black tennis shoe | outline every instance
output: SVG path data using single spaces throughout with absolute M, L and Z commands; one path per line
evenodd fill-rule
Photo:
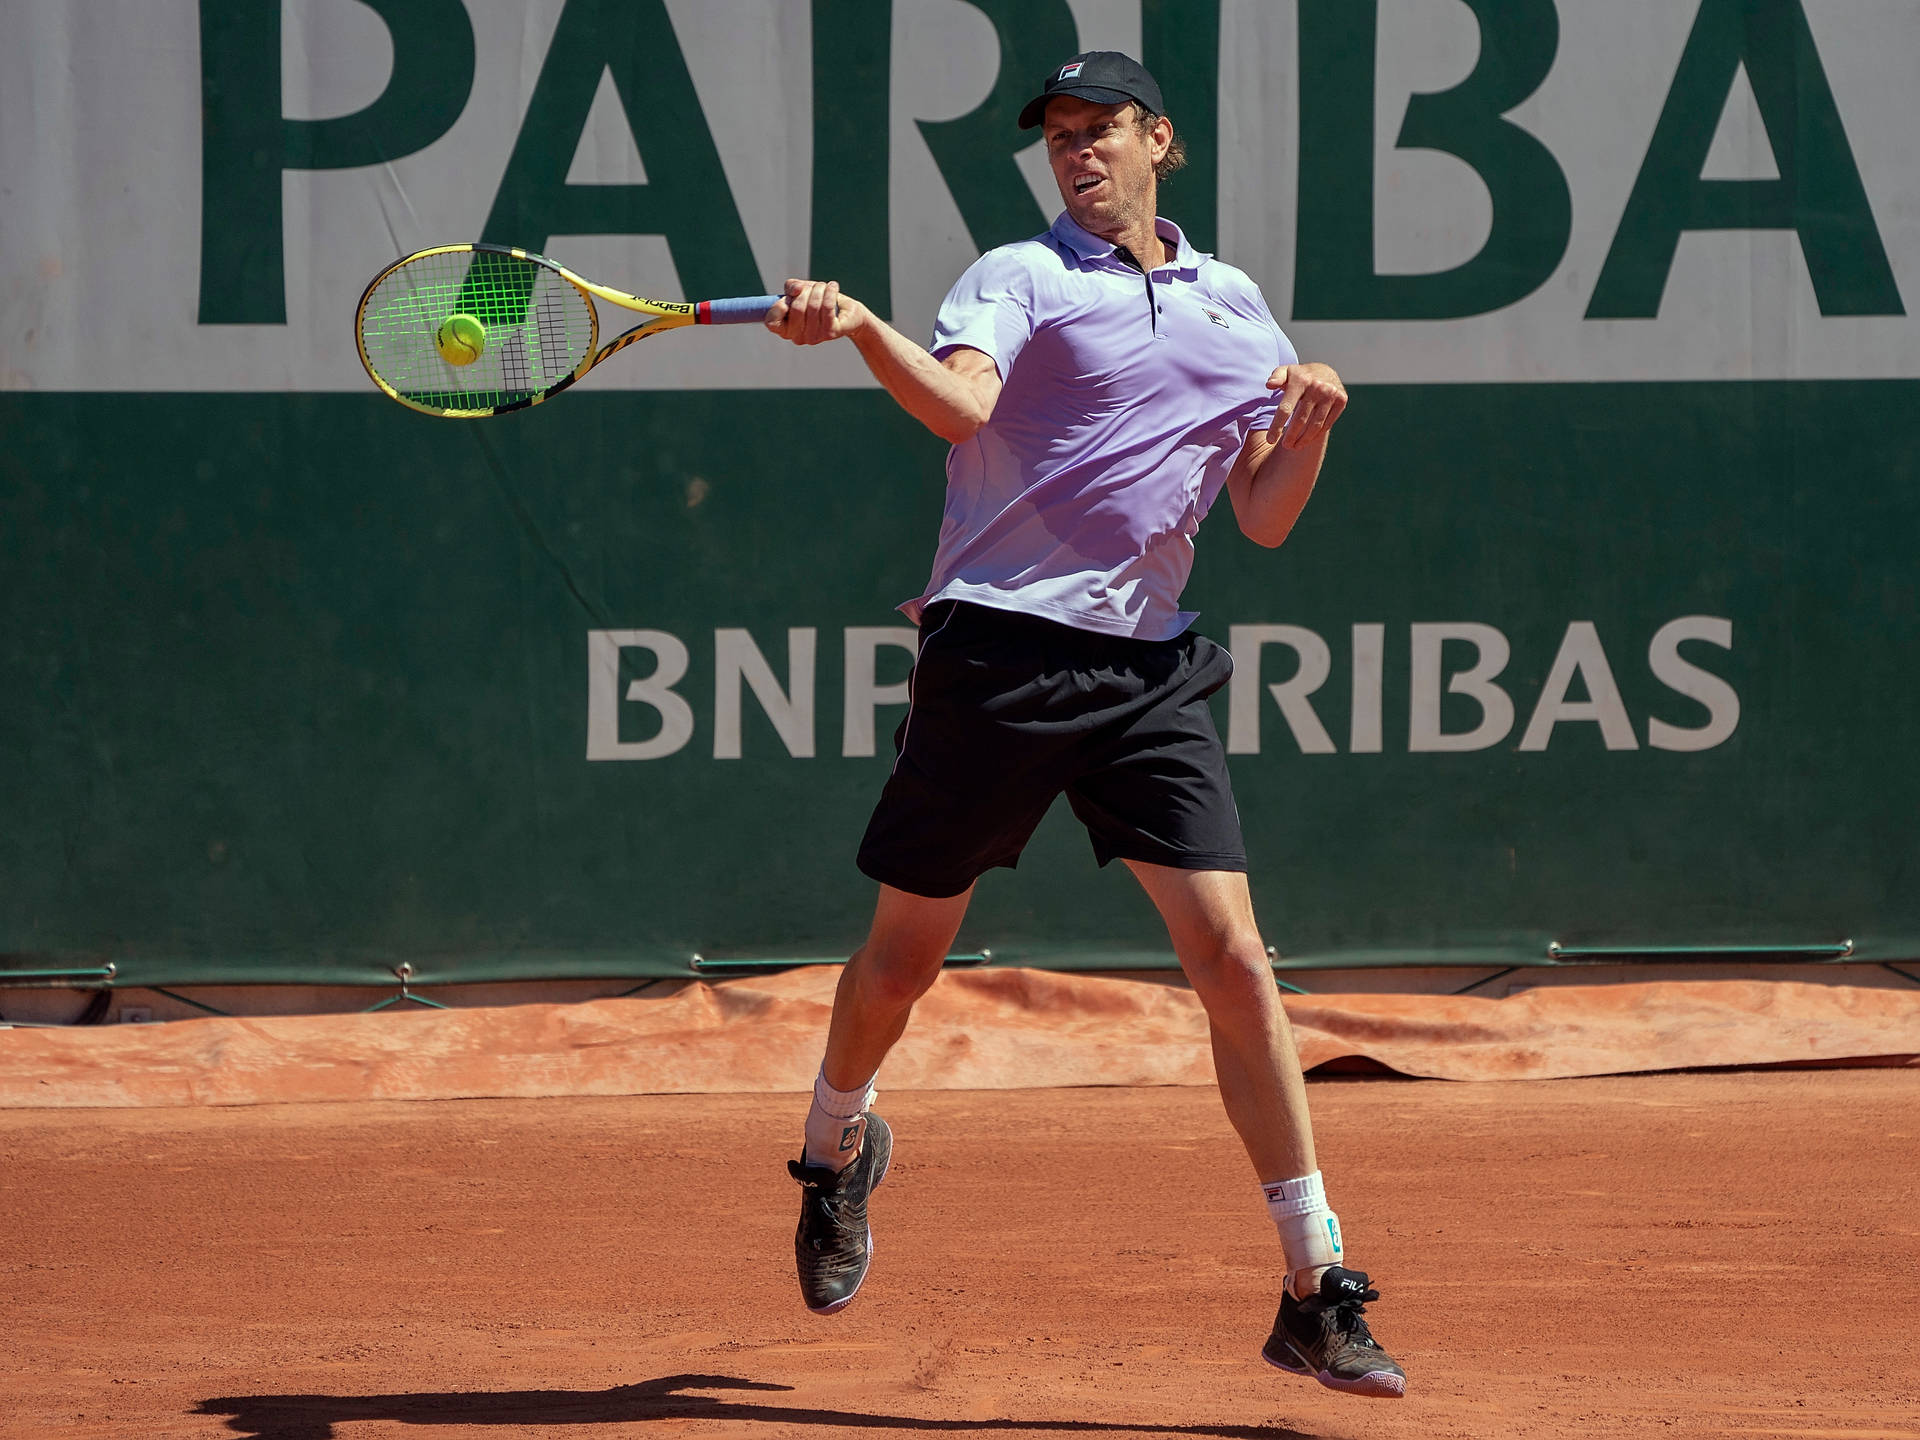
M 1262 1358 L 1279 1369 L 1316 1378 L 1323 1386 L 1346 1393 L 1379 1398 L 1401 1398 L 1406 1391 L 1405 1371 L 1374 1341 L 1364 1317 L 1365 1303 L 1379 1299 L 1366 1274 L 1335 1266 L 1323 1272 L 1318 1292 L 1304 1301 L 1296 1300 L 1290 1290 L 1284 1293 L 1271 1335 L 1262 1349 Z
M 834 1314 L 852 1301 L 869 1268 L 873 1249 L 867 1202 L 888 1171 L 891 1154 L 891 1130 L 878 1115 L 865 1115 L 865 1130 L 858 1156 L 839 1172 L 798 1161 L 789 1162 L 788 1170 L 805 1192 L 795 1242 L 799 1282 L 807 1308 L 817 1314 Z

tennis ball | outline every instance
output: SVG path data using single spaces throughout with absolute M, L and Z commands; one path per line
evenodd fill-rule
M 449 364 L 457 367 L 471 364 L 484 353 L 486 342 L 485 326 L 471 314 L 460 313 L 451 316 L 439 327 L 435 337 L 436 346 L 441 357 Z

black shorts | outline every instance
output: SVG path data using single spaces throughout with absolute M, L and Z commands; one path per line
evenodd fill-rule
M 1247 870 L 1245 850 L 1222 747 L 1206 700 L 1232 675 L 1232 659 L 1223 648 L 1198 634 L 1151 642 L 1088 632 L 1038 617 L 957 602 L 940 602 L 925 611 L 908 715 L 895 733 L 896 761 L 859 849 L 858 864 L 866 876 L 927 898 L 960 895 L 989 867 L 1012 867 L 1044 814 L 1062 791 L 1089 833 L 1099 864 L 1120 858 L 1191 870 Z

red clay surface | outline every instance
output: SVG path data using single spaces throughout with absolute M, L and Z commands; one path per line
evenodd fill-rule
M 816 1319 L 800 1308 L 788 1247 L 798 1196 L 781 1169 L 797 1138 L 802 1097 L 742 1095 L 0 1113 L 1 1436 L 449 1438 L 739 1436 L 1391 1437 L 1784 1436 L 1920 1440 L 1920 1072 L 1875 1070 L 1677 1074 L 1538 1082 L 1323 1081 L 1312 1085 L 1323 1163 L 1353 1254 L 1386 1291 L 1371 1318 L 1412 1377 L 1406 1401 L 1356 1401 L 1269 1369 L 1256 1358 L 1276 1301 L 1277 1244 L 1214 1094 L 1203 1088 L 882 1094 L 900 1148 L 875 1205 L 878 1257 L 865 1291 L 843 1315 Z

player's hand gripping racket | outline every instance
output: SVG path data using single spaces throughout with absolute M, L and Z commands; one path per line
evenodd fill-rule
M 359 356 L 372 379 L 387 395 L 423 413 L 454 418 L 480 418 L 532 406 L 568 388 L 601 361 L 639 340 L 688 325 L 758 323 L 780 297 L 769 295 L 684 303 L 644 299 L 588 281 L 550 259 L 516 248 L 487 244 L 458 244 L 430 248 L 394 262 L 375 277 L 360 300 L 356 321 Z M 595 298 L 650 317 L 602 346 Z

